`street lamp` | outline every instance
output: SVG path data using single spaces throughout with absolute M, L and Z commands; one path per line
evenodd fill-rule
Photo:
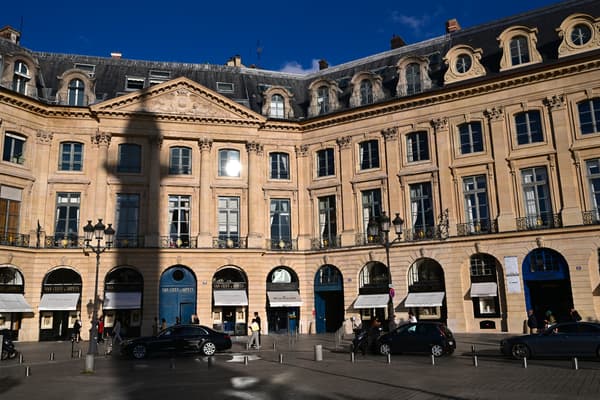
M 85 244 L 83 251 L 86 256 L 89 255 L 88 250 L 96 254 L 96 261 L 95 280 L 93 306 L 92 327 L 90 333 L 90 337 L 88 350 L 85 362 L 85 372 L 94 372 L 94 358 L 97 353 L 98 320 L 98 280 L 100 260 L 100 255 L 112 246 L 115 232 L 110 223 L 107 228 L 102 222 L 102 219 L 98 219 L 98 223 L 93 226 L 91 220 L 83 227 Z M 91 243 L 93 239 L 98 240 L 95 246 Z M 104 245 L 101 244 L 104 238 Z
M 390 227 L 390 218 L 387 216 L 384 210 L 378 219 L 378 223 L 372 216 L 369 221 L 367 229 L 369 237 L 379 238 L 378 242 L 385 247 L 386 253 L 386 259 L 388 271 L 388 282 L 391 286 L 391 275 L 389 250 L 391 245 L 401 240 L 402 228 L 404 221 L 399 217 L 399 213 L 396 213 L 396 217 L 391 222 L 393 224 L 396 236 L 390 243 L 389 237 Z M 383 233 L 383 237 L 381 237 L 381 233 Z

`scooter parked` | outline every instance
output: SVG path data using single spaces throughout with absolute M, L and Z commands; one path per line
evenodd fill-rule
M 4 334 L 2 337 L 2 349 L 0 357 L 1 360 L 11 359 L 15 358 L 18 353 L 11 338 L 7 335 L 9 334 Z

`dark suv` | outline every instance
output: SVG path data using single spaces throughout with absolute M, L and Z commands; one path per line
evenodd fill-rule
M 431 354 L 437 357 L 447 354 L 452 354 L 456 347 L 456 342 L 452 333 L 442 322 L 417 322 L 404 324 L 392 331 L 379 337 L 376 344 L 376 349 L 380 354 L 407 353 L 426 353 Z

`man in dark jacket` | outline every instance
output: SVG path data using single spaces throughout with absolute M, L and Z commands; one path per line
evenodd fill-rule
M 531 334 L 538 333 L 538 324 L 537 319 L 532 309 L 529 309 L 528 312 L 527 326 L 528 326 L 530 335 Z

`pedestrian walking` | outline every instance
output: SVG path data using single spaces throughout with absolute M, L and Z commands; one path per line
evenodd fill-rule
M 152 332 L 153 336 L 156 336 L 158 332 L 158 318 L 156 317 L 155 316 L 153 321 L 152 328 Z
M 104 320 L 103 316 L 100 316 L 96 322 L 97 326 L 97 342 L 100 343 L 104 342 L 103 336 L 104 334 Z
M 258 313 L 259 312 L 254 312 L 254 319 L 256 322 L 258 326 L 258 344 L 260 347 L 261 343 L 261 332 L 262 328 L 261 323 L 261 319 Z
M 81 337 L 80 336 L 81 325 L 82 326 L 80 319 L 77 317 L 74 323 L 73 330 L 73 338 L 78 344 L 79 342 Z
M 545 314 L 545 318 L 546 317 L 544 321 L 545 327 L 546 329 L 550 327 L 555 324 L 557 323 L 556 319 L 553 314 L 551 310 L 547 310 Z
M 162 318 L 161 320 L 161 324 L 160 329 L 161 331 L 167 328 L 167 323 L 165 318 Z
M 118 341 L 118 342 L 120 345 L 122 341 L 121 332 L 121 323 L 119 319 L 116 319 L 115 324 L 113 328 L 113 343 L 114 345 L 114 341 Z
M 527 325 L 529 329 L 529 334 L 534 334 L 538 333 L 538 322 L 533 309 L 529 309 L 528 312 Z
M 260 349 L 259 338 L 259 334 L 260 328 L 256 320 L 257 319 L 252 319 L 251 326 L 250 324 L 251 335 L 248 342 L 248 346 L 249 348 L 253 348 Z

